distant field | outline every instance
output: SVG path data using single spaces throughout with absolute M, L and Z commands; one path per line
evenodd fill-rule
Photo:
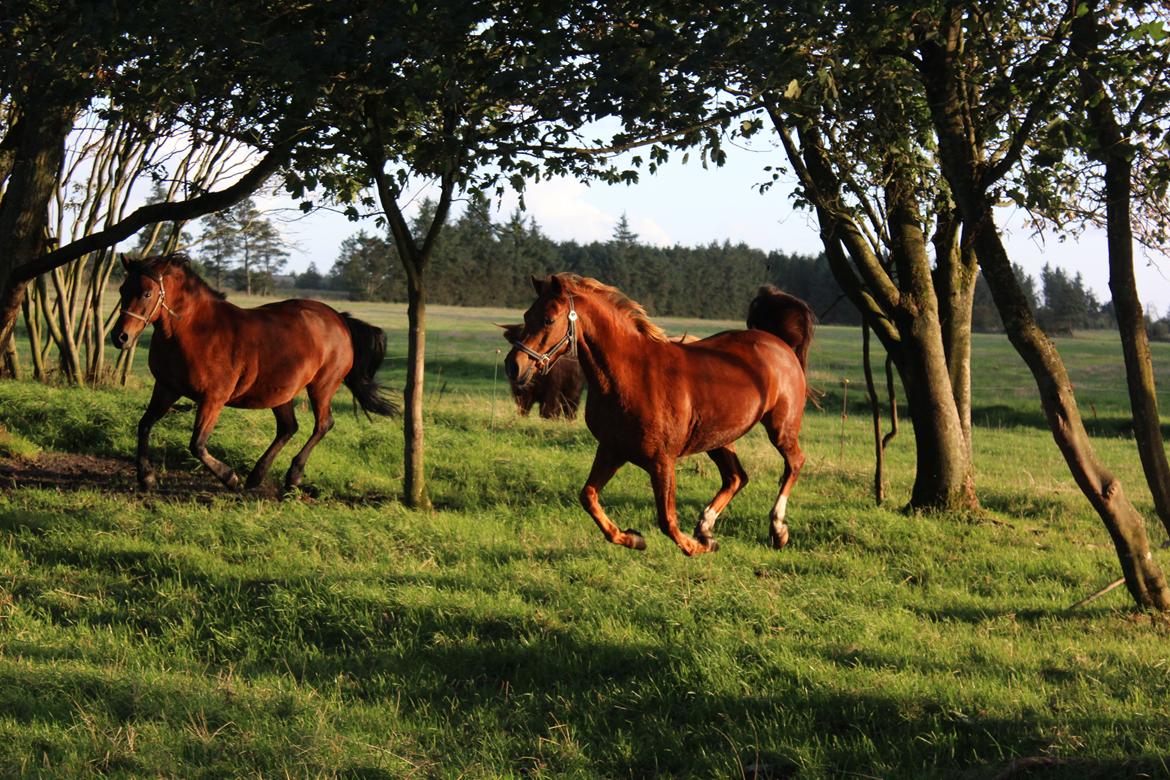
M 493 324 L 518 321 L 519 311 L 429 307 L 426 455 L 435 513 L 406 511 L 396 499 L 402 474 L 401 424 L 355 417 L 347 391 L 338 394 L 337 425 L 307 465 L 308 493 L 292 500 L 226 493 L 185 451 L 193 415 L 188 404 L 155 427 L 155 459 L 166 467 L 157 496 L 132 492 L 134 429 L 150 391 L 144 368 L 130 388 L 87 390 L 0 381 L 0 776 L 633 777 L 997 777 L 1019 757 L 1045 759 L 1028 777 L 1167 776 L 1167 621 L 1133 612 L 1122 588 L 1070 613 L 1067 607 L 1118 576 L 1111 541 L 1069 478 L 1042 420 L 1031 378 L 1003 336 L 976 336 L 973 362 L 979 514 L 903 515 L 915 458 L 908 424 L 890 447 L 888 505 L 872 505 L 869 418 L 863 404 L 859 330 L 822 326 L 811 354 L 812 383 L 829 392 L 819 410 L 809 408 L 802 442 L 809 459 L 790 506 L 792 545 L 780 554 L 766 548 L 766 521 L 781 463 L 757 430 L 739 447 L 752 481 L 718 523 L 719 553 L 687 560 L 655 528 L 646 474 L 627 466 L 602 495 L 616 522 L 646 532 L 649 549 L 639 553 L 607 545 L 576 501 L 595 446 L 583 424 L 517 418 L 498 363 L 506 346 Z M 1099 450 L 1147 518 L 1153 513 L 1126 422 L 1127 403 L 1117 335 L 1101 332 L 1059 341 Z M 210 444 L 214 453 L 245 470 L 273 436 L 270 413 L 227 410 Z M 402 306 L 353 303 L 344 308 L 387 329 L 391 349 L 381 379 L 402 387 L 406 320 Z M 688 528 L 717 485 L 717 471 L 704 457 L 680 464 L 679 512 Z M 660 319 L 667 331 L 702 335 L 740 323 Z M 1170 406 L 1170 344 L 1154 348 L 1163 410 Z M 307 433 L 304 425 L 272 470 L 274 483 Z M 1151 520 L 1156 545 L 1167 535 Z

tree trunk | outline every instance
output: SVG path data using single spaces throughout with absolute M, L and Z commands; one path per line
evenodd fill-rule
M 0 345 L 10 338 L 21 308 L 25 284 L 12 277 L 17 269 L 35 259 L 44 248 L 47 225 L 48 205 L 56 188 L 66 140 L 77 112 L 74 106 L 44 110 L 34 104 L 9 132 L 4 140 L 12 139 L 14 150 L 8 181 L 0 199 L 0 325 Z
M 8 339 L 3 351 L 3 364 L 0 368 L 0 376 L 4 376 L 19 380 L 21 377 L 21 369 L 18 350 L 17 349 L 15 336 L 14 335 Z
M 59 362 L 63 372 L 69 381 L 74 384 L 84 384 L 84 378 L 79 351 L 75 337 L 75 327 L 71 297 L 67 291 L 61 268 L 53 270 L 50 275 L 53 281 L 56 297 L 57 327 L 51 330 L 56 338 L 59 355 Z
M 971 455 L 971 362 L 972 316 L 978 265 L 971 247 L 957 241 L 961 222 L 953 204 L 948 203 L 943 208 L 934 240 L 936 257 L 948 257 L 950 261 L 937 263 L 935 283 L 940 304 L 942 337 L 951 384 L 969 459 Z
M 978 508 L 978 502 L 975 494 L 971 462 L 947 374 L 940 340 L 925 338 L 920 334 L 904 334 L 902 346 L 892 354 L 905 391 L 907 410 L 911 419 L 916 447 L 916 473 L 908 508 L 931 510 L 957 510 Z
M 10 280 L 4 291 L 4 295 L 0 299 L 0 344 L 5 344 L 13 341 L 16 322 L 21 313 L 27 282 L 17 282 Z
M 881 407 L 874 379 L 871 358 L 871 329 L 863 321 L 863 370 L 866 384 L 867 394 L 871 408 L 871 415 L 874 439 L 875 456 L 874 479 L 874 494 L 875 504 L 881 506 L 884 500 L 884 453 L 885 449 L 881 429 Z
M 957 62 L 962 45 L 961 20 L 956 11 L 942 22 L 943 30 L 920 40 L 921 74 L 938 140 L 940 162 L 962 216 L 966 231 L 1010 340 L 1034 376 L 1053 437 L 1080 489 L 1097 512 L 1113 541 L 1129 592 L 1139 606 L 1170 610 L 1170 592 L 1163 572 L 1153 560 L 1142 516 L 1125 497 L 1120 483 L 1096 456 L 1082 421 L 1068 373 L 1053 343 L 1038 325 L 1011 266 L 1010 260 L 995 224 L 989 187 L 994 185 L 973 132 L 973 107 L 967 103 Z
M 955 397 L 966 397 L 967 391 L 954 391 L 940 324 L 940 306 L 949 306 L 950 300 L 939 301 L 935 293 L 922 223 L 916 212 L 912 168 L 900 160 L 891 160 L 889 182 L 884 194 L 892 261 L 897 270 L 896 283 L 851 214 L 842 208 L 841 183 L 816 127 L 802 126 L 799 131 L 800 147 L 796 146 L 786 125 L 786 119 L 774 106 L 768 109 L 806 196 L 815 207 L 827 258 L 835 279 L 891 355 L 902 379 L 917 446 L 917 465 L 909 508 L 929 510 L 968 509 L 978 507 L 968 440 L 964 433 Z M 940 265 L 950 261 L 948 256 L 935 258 Z
M 1083 423 L 1066 369 L 1054 345 L 1036 322 L 1021 290 L 993 221 L 990 205 L 985 203 L 985 211 L 975 228 L 976 251 L 1009 338 L 1034 375 L 1053 436 L 1076 482 L 1102 520 L 1113 541 L 1128 589 L 1137 604 L 1165 611 L 1170 609 L 1170 592 L 1164 574 L 1153 558 L 1142 516 L 1124 495 L 1121 484 L 1097 457 Z
M 416 269 L 414 278 L 408 285 L 408 344 L 406 384 L 404 392 L 404 437 L 405 441 L 404 464 L 404 500 L 408 507 L 429 509 L 431 505 L 426 486 L 425 474 L 423 412 L 425 363 L 426 312 L 425 287 L 421 270 Z
M 1110 273 L 1109 284 L 1122 346 L 1136 442 L 1145 477 L 1152 495 L 1156 512 L 1165 528 L 1170 532 L 1170 469 L 1162 437 L 1154 373 L 1144 314 L 1134 274 L 1131 217 L 1132 183 L 1132 152 L 1117 121 L 1111 96 L 1098 76 L 1090 60 L 1096 56 L 1100 45 L 1095 6 L 1073 22 L 1072 46 L 1082 58 L 1079 70 L 1086 114 L 1097 144 L 1096 155 L 1105 165 L 1104 179 L 1108 257 Z

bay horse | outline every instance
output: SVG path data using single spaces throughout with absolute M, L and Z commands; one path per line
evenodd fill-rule
M 540 417 L 544 419 L 566 418 L 573 421 L 576 417 L 585 383 L 585 378 L 578 361 L 572 357 L 555 362 L 546 373 L 532 380 L 522 387 L 510 382 L 513 397 L 522 416 L 527 416 L 534 405 L 540 404 Z M 524 324 L 499 325 L 503 330 L 503 336 L 509 344 L 516 342 L 523 330 Z
M 250 471 L 244 487 L 251 489 L 261 485 L 276 456 L 298 430 L 293 398 L 305 388 L 316 421 L 311 435 L 293 459 L 284 479 L 285 492 L 299 486 L 309 454 L 333 426 L 332 398 L 343 381 L 365 412 L 392 416 L 398 407 L 384 396 L 374 377 L 385 353 L 385 335 L 380 329 L 314 300 L 285 300 L 246 310 L 229 302 L 193 272 L 185 255 L 170 254 L 131 261 L 122 255 L 126 276 L 120 288 L 120 315 L 110 335 L 115 347 L 127 349 L 148 325 L 153 324 L 148 363 L 155 380 L 152 396 L 137 429 L 137 482 L 144 491 L 156 486 L 156 476 L 147 451 L 151 428 L 181 396 L 194 400 L 197 406 L 190 450 L 227 488 L 238 489 L 240 480 L 231 467 L 209 454 L 206 444 L 224 406 L 274 410 L 277 436 Z
M 655 498 L 659 528 L 689 556 L 716 550 L 718 545 L 712 535 L 717 517 L 749 479 L 734 450 L 734 442 L 760 421 L 785 462 L 779 493 L 770 514 L 770 542 L 777 550 L 787 545 L 789 534 L 785 518 L 788 498 L 805 460 L 798 443 L 807 392 L 805 369 L 815 318 L 807 303 L 766 284 L 749 307 L 748 330 L 722 332 L 690 343 L 673 342 L 650 321 L 642 307 L 611 286 L 571 273 L 531 280 L 538 297 L 524 315 L 524 328 L 504 361 L 509 379 L 522 387 L 548 371 L 562 356 L 577 356 L 589 385 L 584 418 L 599 444 L 579 500 L 610 542 L 635 549 L 645 549 L 645 540 L 637 530 L 621 530 L 609 519 L 599 501 L 599 493 L 622 465 L 631 462 L 649 473 Z M 723 484 L 701 513 L 692 538 L 678 529 L 675 502 L 675 462 L 682 456 L 705 452 L 718 467 Z

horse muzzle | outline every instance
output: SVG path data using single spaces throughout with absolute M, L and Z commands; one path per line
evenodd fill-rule
M 535 374 L 534 365 L 531 360 L 526 360 L 526 367 L 522 370 L 519 363 L 517 350 L 512 350 L 506 355 L 504 363 L 505 369 L 505 373 L 510 383 L 516 388 L 522 388 L 528 384 Z
M 114 347 L 123 350 L 127 349 L 135 343 L 138 334 L 131 335 L 123 328 L 119 326 L 115 326 L 110 335 L 111 342 Z

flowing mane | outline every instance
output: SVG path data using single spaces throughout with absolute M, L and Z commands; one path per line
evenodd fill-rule
M 620 312 L 632 320 L 638 332 L 655 342 L 668 342 L 668 335 L 650 320 L 644 308 L 616 288 L 591 278 L 582 277 L 576 274 L 566 272 L 555 275 L 569 289 L 598 293 Z

